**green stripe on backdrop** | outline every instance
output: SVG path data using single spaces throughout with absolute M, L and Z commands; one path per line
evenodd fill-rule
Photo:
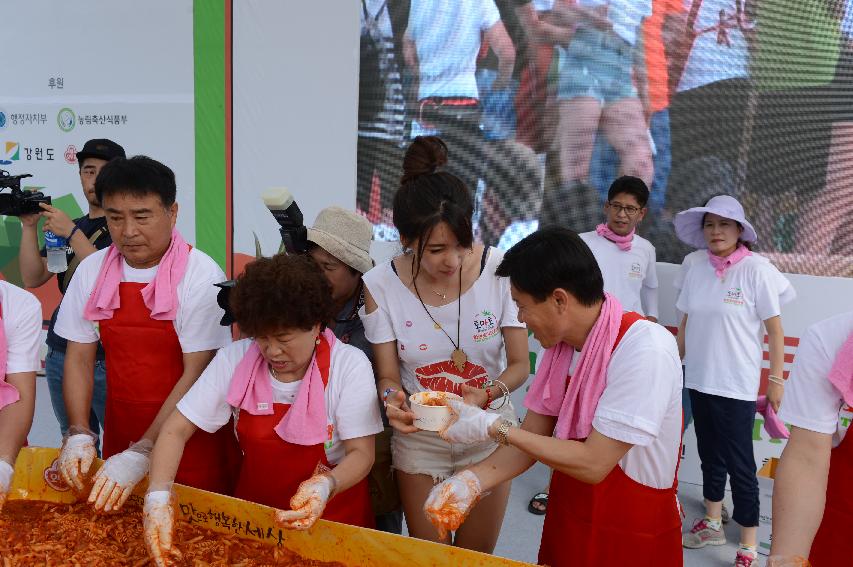
M 194 46 L 195 153 L 195 178 L 196 246 L 208 254 L 225 270 L 227 247 L 226 220 L 226 197 L 225 78 L 225 2 L 218 0 L 195 0 L 193 22 Z

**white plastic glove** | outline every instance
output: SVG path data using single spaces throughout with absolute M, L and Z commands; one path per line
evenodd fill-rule
M 1 512 L 7 496 L 11 485 L 12 478 L 14 473 L 14 468 L 4 460 L 0 459 L 0 510 Z
M 172 557 L 180 560 L 181 552 L 173 546 L 173 540 L 175 520 L 175 510 L 173 504 L 171 491 L 167 490 L 160 490 L 146 493 L 143 509 L 143 534 L 149 554 L 157 567 L 166 567 L 170 565 Z
M 446 441 L 453 443 L 474 443 L 490 440 L 489 429 L 492 424 L 501 418 L 501 414 L 490 413 L 482 409 L 458 400 L 449 399 L 447 403 L 452 415 L 447 427 L 439 432 L 439 436 Z
M 464 470 L 433 487 L 424 503 L 424 511 L 428 520 L 435 526 L 441 539 L 445 539 L 448 533 L 459 528 L 482 495 L 482 489 L 478 476 L 469 470 Z
M 290 502 L 292 510 L 278 510 L 275 517 L 276 523 L 282 527 L 289 529 L 306 530 L 312 527 L 321 516 L 336 486 L 336 481 L 328 473 L 314 474 L 307 480 L 302 482 Z
M 63 443 L 58 459 L 58 466 L 61 476 L 69 486 L 79 492 L 84 491 L 84 483 L 93 462 L 96 457 L 95 438 L 91 433 L 73 433 L 74 428 L 72 428 Z
M 150 461 L 148 456 L 153 445 L 150 441 L 144 440 L 134 444 L 128 449 L 109 458 L 96 474 L 93 480 L 94 484 L 88 498 L 88 503 L 93 503 L 96 510 L 103 511 L 119 510 L 133 491 L 135 487 L 148 473 Z

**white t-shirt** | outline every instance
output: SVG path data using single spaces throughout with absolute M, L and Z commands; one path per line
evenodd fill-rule
M 595 256 L 603 276 L 605 290 L 618 298 L 625 311 L 632 311 L 649 316 L 658 317 L 658 301 L 657 294 L 658 282 L 656 268 L 656 255 L 654 246 L 647 240 L 637 235 L 633 237 L 631 250 L 623 251 L 614 243 L 593 231 L 580 234 Z
M 613 31 L 633 46 L 636 42 L 637 34 L 643 19 L 652 15 L 652 0 L 578 0 L 578 6 L 595 7 L 608 6 L 607 15 L 613 26 Z
M 789 281 L 766 258 L 754 253 L 729 268 L 723 280 L 717 277 L 706 252 L 703 248 L 686 256 L 674 285 L 680 290 L 676 306 L 679 311 L 688 315 L 685 339 L 685 387 L 708 394 L 746 401 L 755 401 L 758 395 L 764 330 L 763 321 L 781 314 L 781 306 L 795 298 L 796 293 Z
M 224 273 L 210 257 L 196 248 L 191 248 L 186 271 L 177 288 L 179 305 L 174 325 L 183 352 L 188 353 L 219 349 L 231 342 L 230 328 L 218 325 L 223 313 L 216 300 L 218 288 L 213 285 L 226 279 Z M 62 301 L 54 331 L 65 339 L 81 343 L 93 343 L 99 339 L 99 322 L 87 321 L 83 315 L 85 305 L 93 291 L 99 272 L 107 253 L 108 248 L 93 253 L 81 262 Z M 145 269 L 132 268 L 123 260 L 123 282 L 148 283 L 153 279 L 159 266 Z
M 481 34 L 500 21 L 500 14 L 493 0 L 412 0 L 406 34 L 415 43 L 419 64 L 419 99 L 430 97 L 462 97 L 479 98 L 475 76 L 477 56 L 481 46 Z
M 595 410 L 592 427 L 606 437 L 634 445 L 620 461 L 619 465 L 627 476 L 644 485 L 656 488 L 671 488 L 674 483 L 681 439 L 682 411 L 681 405 L 682 377 L 677 345 L 673 335 L 661 325 L 640 319 L 628 329 L 613 353 L 607 368 L 607 384 Z M 533 411 L 542 412 L 534 403 L 526 402 Z M 580 358 L 576 354 L 573 364 Z
M 337 341 L 332 351 L 328 383 L 325 392 L 325 401 L 330 437 L 324 445 L 327 458 L 331 464 L 336 464 L 344 458 L 345 450 L 341 441 L 377 434 L 383 430 L 372 368 L 366 356 L 357 348 Z M 231 381 L 235 370 L 252 343 L 252 339 L 243 339 L 221 349 L 191 388 L 177 404 L 177 409 L 188 419 L 202 430 L 213 433 L 226 424 L 232 416 L 238 417 L 240 412 L 226 401 Z M 271 377 L 274 403 L 293 404 L 302 381 L 284 383 Z
M 829 372 L 841 347 L 853 330 L 853 311 L 849 311 L 819 322 L 809 327 L 803 336 L 797 350 L 792 370 L 786 386 L 786 392 L 780 411 L 780 416 L 786 423 L 816 432 L 833 435 L 833 448 L 843 440 L 853 418 L 853 410 L 845 404 L 841 394 L 828 379 Z
M 501 329 L 505 327 L 525 327 L 518 320 L 517 307 L 511 297 L 509 279 L 495 277 L 495 271 L 504 254 L 496 248 L 489 248 L 485 267 L 473 286 L 464 293 L 461 299 L 461 322 L 458 313 L 460 307 L 456 301 L 440 307 L 426 307 L 435 319 L 455 341 L 457 337 L 457 321 L 460 321 L 461 347 L 468 356 L 468 363 L 461 376 L 450 361 L 454 346 L 448 338 L 431 320 L 415 294 L 404 285 L 392 268 L 390 260 L 377 266 L 364 275 L 365 284 L 378 305 L 378 309 L 369 315 L 363 307 L 360 312 L 367 339 L 374 344 L 396 341 L 403 387 L 411 394 L 422 391 L 454 391 L 459 395 L 462 383 L 481 384 L 487 380 L 498 378 L 506 367 Z
M 702 2 L 694 27 L 696 31 L 709 30 L 697 36 L 687 59 L 677 90 L 679 92 L 697 88 L 718 81 L 734 78 L 747 78 L 749 74 L 749 57 L 747 40 L 738 24 L 737 17 L 736 0 L 701 0 Z M 725 30 L 728 38 L 728 43 L 718 41 L 718 31 L 721 9 L 724 13 Z M 684 0 L 685 13 L 689 14 L 693 2 L 698 0 Z M 754 22 L 746 25 L 755 25 Z
M 7 344 L 7 353 L 6 374 L 38 371 L 40 367 L 39 348 L 42 342 L 41 338 L 42 322 L 42 308 L 40 303 L 34 295 L 4 280 L 0 280 L 0 306 L 2 306 L 2 318 Z

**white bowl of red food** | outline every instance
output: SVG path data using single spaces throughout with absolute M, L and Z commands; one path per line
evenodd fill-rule
M 451 410 L 447 403 L 449 399 L 463 401 L 461 396 L 448 392 L 425 391 L 410 395 L 409 399 L 412 410 L 415 416 L 414 426 L 422 430 L 438 432 L 448 426 L 452 417 Z

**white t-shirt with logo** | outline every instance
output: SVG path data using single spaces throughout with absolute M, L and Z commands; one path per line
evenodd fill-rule
M 736 0 L 684 0 L 685 13 L 689 15 L 693 2 L 702 2 L 694 27 L 697 32 L 705 31 L 697 36 L 686 61 L 681 79 L 677 88 L 678 93 L 722 80 L 734 78 L 747 78 L 749 74 L 749 55 L 747 39 L 738 23 Z M 723 22 L 728 42 L 717 35 L 723 10 Z M 747 22 L 741 17 L 744 26 L 754 26 L 755 22 Z
M 620 461 L 619 465 L 627 476 L 640 483 L 655 488 L 671 488 L 674 483 L 681 439 L 682 414 L 681 401 L 682 382 L 681 365 L 674 336 L 661 325 L 640 319 L 631 325 L 614 351 L 607 368 L 607 384 L 596 408 L 592 425 L 594 429 L 606 437 L 634 445 Z M 543 414 L 543 408 L 528 398 L 524 403 L 533 411 Z M 577 364 L 580 355 L 576 354 L 572 363 Z
M 780 411 L 780 416 L 785 422 L 798 427 L 819 433 L 833 435 L 833 447 L 838 446 L 845 436 L 853 418 L 853 410 L 844 402 L 841 394 L 828 379 L 829 372 L 841 347 L 853 330 L 853 311 L 849 311 L 819 322 L 809 327 L 803 336 L 797 350 L 792 370 L 786 385 L 785 395 Z
M 763 321 L 781 314 L 781 306 L 795 298 L 796 293 L 789 281 L 768 259 L 754 253 L 729 268 L 722 280 L 717 276 L 703 248 L 686 256 L 674 285 L 681 290 L 676 306 L 679 311 L 688 315 L 685 339 L 685 387 L 708 394 L 746 401 L 755 401 L 758 395 L 764 332 Z
M 579 234 L 593 252 L 602 273 L 605 291 L 618 298 L 625 311 L 632 311 L 649 316 L 658 317 L 656 257 L 655 248 L 649 241 L 637 235 L 633 237 L 631 250 L 623 251 L 614 243 L 593 231 Z
M 186 271 L 177 288 L 179 304 L 176 318 L 173 323 L 183 352 L 190 353 L 218 349 L 231 343 L 231 330 L 218 324 L 224 314 L 216 299 L 219 289 L 213 285 L 226 279 L 224 273 L 209 256 L 194 247 L 190 251 Z M 85 258 L 79 265 L 62 301 L 54 331 L 65 339 L 81 343 L 93 343 L 99 339 L 99 324 L 85 319 L 83 315 L 85 305 L 93 291 L 100 270 L 109 248 L 98 251 Z M 148 283 L 154 279 L 159 266 L 143 269 L 132 268 L 123 260 L 123 282 Z
M 0 280 L 0 305 L 2 309 L 2 319 L 7 345 L 7 351 L 6 374 L 38 371 L 40 367 L 39 347 L 42 343 L 41 335 L 42 325 L 42 308 L 40 303 L 34 295 L 4 280 Z
M 363 307 L 360 313 L 367 339 L 374 344 L 396 341 L 403 387 L 410 394 L 423 391 L 449 391 L 461 394 L 461 384 L 479 386 L 489 379 L 497 379 L 506 367 L 504 345 L 501 329 L 505 327 L 525 327 L 518 320 L 518 309 L 511 297 L 509 279 L 495 277 L 495 271 L 504 256 L 497 248 L 489 248 L 487 261 L 480 276 L 461 297 L 461 321 L 458 315 L 459 305 L 457 300 L 440 307 L 425 306 L 437 323 L 456 341 L 457 337 L 457 320 L 460 324 L 461 347 L 469 358 L 465 368 L 461 374 L 451 362 L 452 343 L 430 318 L 416 295 L 405 286 L 393 270 L 390 261 L 380 264 L 363 276 L 365 284 L 378 305 L 378 309 L 367 315 Z M 422 289 L 421 293 L 432 293 Z
M 500 14 L 493 0 L 412 0 L 406 34 L 415 43 L 419 65 L 418 77 L 419 85 L 418 98 L 439 97 L 460 97 L 479 98 L 475 76 L 477 56 L 481 46 L 481 35 L 500 21 Z
M 338 463 L 346 456 L 342 441 L 377 434 L 383 430 L 371 364 L 365 355 L 357 348 L 337 341 L 333 348 L 330 360 L 329 378 L 324 395 L 329 435 L 324 445 L 327 459 L 333 465 Z M 242 339 L 220 350 L 193 386 L 175 406 L 189 420 L 201 429 L 209 433 L 215 432 L 227 423 L 232 416 L 239 418 L 239 409 L 231 406 L 226 400 L 234 372 L 252 343 L 252 339 Z M 274 403 L 292 404 L 303 380 L 283 384 L 270 376 Z
M 578 6 L 594 7 L 607 6 L 607 16 L 613 27 L 613 31 L 631 45 L 636 43 L 637 34 L 644 18 L 652 16 L 652 0 L 578 0 Z

